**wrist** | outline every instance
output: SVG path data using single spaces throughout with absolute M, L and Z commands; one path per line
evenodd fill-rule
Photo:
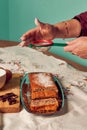
M 59 27 L 54 24 L 55 25 L 51 25 L 53 26 L 52 33 L 53 39 L 61 37 L 60 36 L 60 32 Z
M 54 25 L 56 32 L 55 38 L 65 38 L 69 37 L 69 33 L 68 22 L 64 21 L 59 23 L 58 23 Z

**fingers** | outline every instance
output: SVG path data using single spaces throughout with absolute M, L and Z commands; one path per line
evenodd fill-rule
M 36 27 L 35 29 L 30 30 L 26 32 L 26 33 L 22 35 L 20 39 L 23 41 L 24 41 L 31 38 L 32 36 L 33 34 L 34 35 L 35 30 L 36 32 Z M 33 36 L 33 37 L 34 37 L 35 36 Z
M 87 44 L 86 43 L 84 44 L 81 43 L 80 45 L 80 42 L 78 43 L 73 44 L 75 43 L 68 44 L 65 48 L 64 46 L 64 49 L 66 52 L 70 52 L 75 55 L 79 56 L 81 58 L 87 59 Z
M 36 30 L 37 32 L 37 28 L 33 28 L 35 29 L 32 29 L 28 31 L 24 34 L 22 35 L 20 39 L 23 41 L 24 41 L 31 38 L 32 36 L 33 38 Z M 38 19 L 36 17 L 35 19 L 35 23 L 38 27 L 40 24 L 40 23 Z
M 87 59 L 87 54 L 80 54 L 79 57 L 82 58 Z
M 75 41 L 73 39 L 72 41 L 68 41 L 66 42 L 68 46 L 69 45 L 75 44 Z
M 67 43 L 67 45 L 68 46 L 64 47 L 64 51 L 68 52 L 72 52 L 70 53 L 77 55 L 78 49 L 78 44 L 76 44 L 76 40 L 73 40 L 65 43 Z
M 18 44 L 18 46 L 22 46 L 22 48 L 25 44 L 25 42 L 23 40 L 22 42 Z
M 32 39 L 30 38 L 34 39 L 34 37 L 37 37 L 39 36 L 39 33 L 41 29 L 43 29 L 45 24 L 41 22 L 36 18 L 35 19 L 35 23 L 37 26 L 37 27 L 28 31 L 24 34 L 22 36 L 20 39 L 23 41 L 27 40 L 28 39 Z M 37 33 L 37 36 L 36 35 Z
M 74 44 L 69 45 L 71 44 L 67 45 L 68 46 L 64 47 L 64 51 L 68 52 L 72 52 L 72 49 L 73 51 L 76 47 L 76 45 Z
M 75 54 L 80 57 L 83 58 L 87 59 L 87 48 L 82 48 L 80 49 L 78 48 L 74 50 L 73 49 L 72 53 Z
M 41 30 L 43 28 L 45 24 L 41 22 L 36 18 L 35 19 L 35 23 Z
M 23 46 L 27 46 L 27 43 L 25 41 L 21 41 L 23 42 L 20 42 L 18 46 L 25 47 Z
M 20 42 L 18 46 L 23 46 L 21 47 L 27 46 L 31 43 L 30 40 L 28 40 Z
M 71 52 L 77 48 L 78 48 L 78 44 L 79 44 L 77 41 L 77 39 L 72 40 L 67 42 L 66 41 L 67 45 L 68 46 L 64 47 L 64 51 L 69 52 Z

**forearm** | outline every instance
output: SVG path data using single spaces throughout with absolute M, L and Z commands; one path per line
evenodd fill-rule
M 56 29 L 55 38 L 71 38 L 78 37 L 80 35 L 81 31 L 81 26 L 80 22 L 76 19 L 72 19 L 70 20 L 65 21 L 55 24 L 54 25 L 55 29 L 56 27 L 55 31 Z

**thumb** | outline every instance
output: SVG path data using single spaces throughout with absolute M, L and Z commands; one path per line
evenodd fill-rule
M 67 44 L 69 44 L 68 40 L 66 43 Z
M 67 41 L 66 43 L 67 45 L 71 45 L 72 43 L 72 41 Z
M 43 28 L 45 24 L 41 22 L 36 18 L 35 19 L 35 24 L 39 27 L 40 27 L 41 30 Z

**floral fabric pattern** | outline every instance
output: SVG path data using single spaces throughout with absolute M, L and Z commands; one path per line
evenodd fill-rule
M 0 67 L 6 68 L 11 70 L 13 74 L 14 73 L 34 72 L 50 72 L 56 76 L 60 81 L 63 87 L 65 95 L 65 105 L 63 109 L 56 115 L 49 116 L 45 117 L 41 116 L 37 116 L 27 112 L 23 109 L 20 113 L 12 114 L 3 114 L 3 121 L 5 125 L 6 126 L 2 129 L 5 130 L 10 130 L 8 129 L 19 130 L 21 129 L 26 130 L 33 130 L 31 129 L 38 130 L 45 130 L 43 129 L 52 130 L 86 130 L 87 128 L 87 122 L 86 124 L 87 116 L 87 72 L 83 72 L 74 68 L 70 65 L 65 62 L 65 61 L 58 59 L 57 59 L 52 56 L 48 56 L 42 53 L 43 52 L 37 52 L 39 51 L 26 47 L 22 47 L 16 46 L 14 47 L 0 48 Z M 14 126 L 14 122 L 18 123 L 16 124 L 18 125 Z M 8 123 L 9 120 L 9 125 Z M 44 119 L 44 123 L 43 121 Z

